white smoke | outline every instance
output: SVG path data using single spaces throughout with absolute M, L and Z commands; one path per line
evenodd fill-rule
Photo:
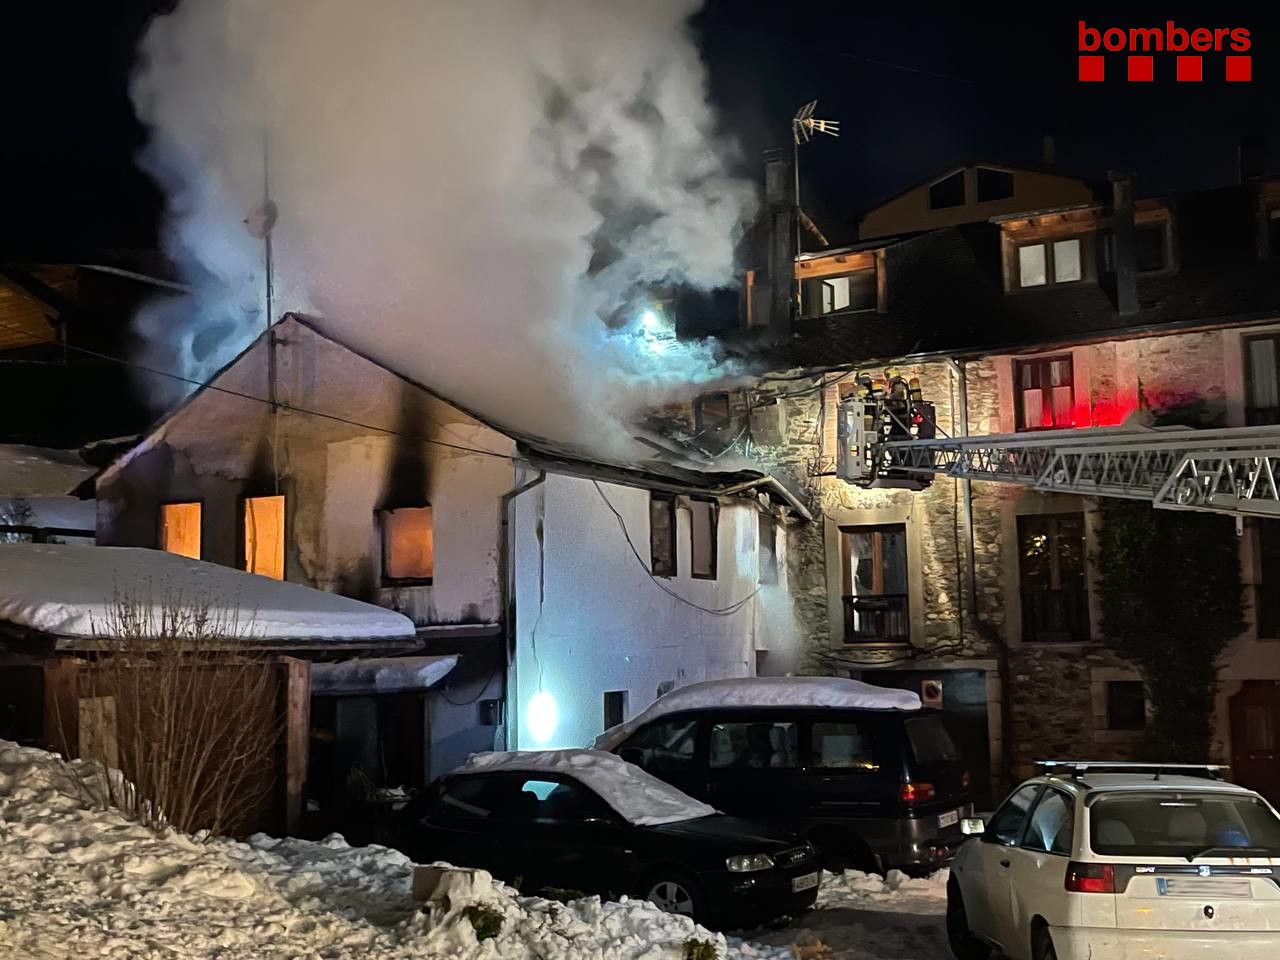
M 279 216 L 273 235 L 277 315 L 294 309 L 317 315 L 331 334 L 470 406 L 515 426 L 566 438 L 583 436 L 606 417 L 626 417 L 676 387 L 725 376 L 707 348 L 652 343 L 635 324 L 620 328 L 599 318 L 641 315 L 637 289 L 680 282 L 709 290 L 735 282 L 734 246 L 755 209 L 755 188 L 725 171 L 732 156 L 707 102 L 704 71 L 687 23 L 699 0 L 375 0 L 182 0 L 172 14 L 155 19 L 144 40 L 133 93 L 139 114 L 154 134 L 143 161 L 169 192 L 171 211 L 169 248 L 195 290 L 194 296 L 154 304 L 138 321 L 153 357 L 203 380 L 264 329 L 263 251 L 243 222 L 263 197 L 265 165 Z

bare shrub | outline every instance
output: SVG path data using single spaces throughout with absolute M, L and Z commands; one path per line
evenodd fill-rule
M 75 690 L 78 735 L 68 744 L 64 704 L 54 712 L 65 750 L 97 763 L 75 765 L 83 794 L 96 803 L 113 806 L 132 819 L 151 827 L 171 827 L 186 833 L 205 831 L 214 836 L 240 833 L 265 811 L 272 797 L 282 718 L 279 670 L 268 655 L 246 643 L 248 628 L 233 614 L 223 614 L 208 600 L 166 591 L 157 604 L 146 598 L 116 595 L 107 617 L 95 626 L 95 658 L 77 671 Z

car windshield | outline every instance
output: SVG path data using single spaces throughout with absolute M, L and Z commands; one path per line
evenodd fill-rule
M 1091 848 L 1097 854 L 1129 856 L 1176 856 L 1180 857 L 1249 855 L 1256 856 L 1280 856 L 1280 820 L 1262 800 L 1254 796 L 1201 792 L 1148 792 L 1101 797 L 1092 804 L 1090 818 Z
M 906 720 L 905 724 L 914 757 L 919 765 L 924 766 L 959 760 L 959 752 L 939 716 L 924 716 Z

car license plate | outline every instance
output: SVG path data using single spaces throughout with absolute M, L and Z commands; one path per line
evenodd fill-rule
M 959 819 L 959 810 L 942 813 L 938 817 L 938 824 L 940 828 L 944 828 L 955 825 Z
M 793 878 L 791 882 L 791 886 L 792 892 L 800 892 L 812 889 L 819 885 L 820 873 L 814 872 Z

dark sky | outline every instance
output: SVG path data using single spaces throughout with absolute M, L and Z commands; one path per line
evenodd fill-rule
M 1280 166 L 1280 131 L 1275 104 L 1280 83 L 1280 17 L 1245 4 L 1124 8 L 1022 4 L 1019 18 L 979 3 L 931 5 L 711 0 L 696 24 L 726 129 L 738 138 L 752 173 L 764 146 L 787 143 L 789 117 L 806 99 L 819 98 L 819 116 L 841 120 L 844 132 L 839 141 L 822 140 L 805 147 L 806 208 L 833 224 L 958 158 L 1035 162 L 1045 133 L 1055 136 L 1058 166 L 1065 171 L 1101 178 L 1112 167 L 1135 172 L 1140 193 L 1228 183 L 1235 177 L 1235 146 L 1243 134 L 1268 136 L 1274 170 Z M 0 60 L 0 89 L 5 90 L 4 135 L 0 140 L 0 256 L 35 259 L 72 247 L 134 247 L 154 244 L 161 199 L 131 160 L 144 139 L 128 105 L 127 84 L 133 48 L 146 21 L 167 0 L 115 0 L 99 3 L 53 1 L 6 11 L 6 52 Z M 1081 18 L 1097 26 L 1147 26 L 1173 19 L 1183 26 L 1247 26 L 1254 36 L 1252 84 L 1228 84 L 1219 79 L 1220 56 L 1207 53 L 1205 84 L 1175 84 L 1167 61 L 1158 61 L 1155 84 L 1130 84 L 1119 78 L 1093 86 L 1076 82 L 1076 23 Z M 1113 55 L 1114 73 L 1123 69 L 1123 58 Z

